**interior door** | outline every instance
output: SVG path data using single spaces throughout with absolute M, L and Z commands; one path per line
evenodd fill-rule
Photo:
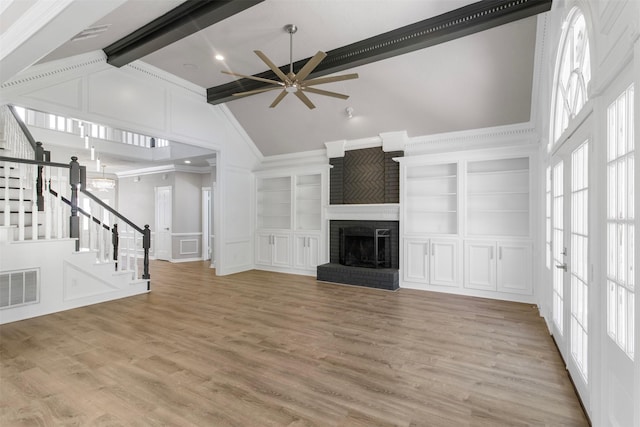
M 172 255 L 171 246 L 172 209 L 172 186 L 156 187 L 156 199 L 155 203 L 156 207 L 155 253 L 156 259 L 163 260 L 170 260 Z
M 207 187 L 202 189 L 202 254 L 203 260 L 211 260 L 211 246 L 210 244 L 211 240 L 210 236 L 211 214 L 211 188 Z

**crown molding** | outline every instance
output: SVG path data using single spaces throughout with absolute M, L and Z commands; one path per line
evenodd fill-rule
M 19 86 L 32 83 L 35 81 L 75 71 L 82 70 L 92 66 L 101 65 L 105 68 L 109 67 L 106 61 L 106 57 L 102 51 L 98 50 L 88 53 L 35 65 L 20 73 L 16 76 L 0 85 L 0 89 L 8 89 Z
M 426 151 L 457 151 L 488 147 L 537 144 L 539 136 L 534 126 L 531 122 L 518 124 L 454 132 L 409 138 L 409 141 L 405 148 L 405 155 L 419 154 Z
M 156 166 L 115 173 L 118 179 L 131 177 L 175 172 L 183 172 L 205 174 L 212 172 L 212 167 L 201 167 L 178 165 L 163 165 L 161 166 Z

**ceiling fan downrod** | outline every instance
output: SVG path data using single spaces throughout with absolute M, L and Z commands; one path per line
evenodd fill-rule
M 293 74 L 293 70 L 292 51 L 293 36 L 297 31 L 297 26 L 293 24 L 289 24 L 284 27 L 284 29 L 289 33 L 290 37 L 290 64 L 289 71 L 292 75 Z

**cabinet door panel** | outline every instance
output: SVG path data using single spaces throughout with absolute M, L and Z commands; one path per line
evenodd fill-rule
M 290 258 L 291 250 L 290 236 L 283 234 L 274 234 L 273 242 L 274 242 L 272 249 L 273 250 L 272 261 L 272 265 L 275 266 L 289 267 L 291 264 Z
M 457 241 L 443 241 L 432 239 L 431 244 L 430 282 L 433 285 L 458 286 L 458 245 Z
M 531 249 L 529 244 L 506 243 L 504 244 L 498 244 L 498 266 L 497 270 L 498 286 L 498 291 L 505 292 L 523 294 L 532 294 L 531 279 L 532 272 L 531 263 Z
M 494 242 L 465 242 L 465 288 L 487 290 L 496 290 L 496 246 Z
M 308 236 L 307 255 L 307 266 L 310 268 L 315 269 L 319 263 L 320 249 L 320 240 L 318 236 Z
M 271 265 L 272 253 L 271 238 L 271 234 L 265 233 L 267 234 L 259 233 L 256 237 L 256 249 L 255 264 Z
M 307 236 L 297 235 L 294 238 L 294 267 L 297 268 L 302 269 L 307 267 L 307 253 L 306 242 Z
M 429 240 L 405 240 L 404 263 L 404 281 L 427 283 L 428 279 L 427 266 L 428 268 L 428 256 Z

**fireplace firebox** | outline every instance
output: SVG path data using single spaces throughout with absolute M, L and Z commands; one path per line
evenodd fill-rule
M 391 268 L 391 245 L 390 241 L 391 231 L 387 228 L 380 228 L 355 226 L 353 227 L 343 227 L 339 229 L 340 245 L 340 255 L 339 260 L 340 264 L 347 266 L 371 268 Z

